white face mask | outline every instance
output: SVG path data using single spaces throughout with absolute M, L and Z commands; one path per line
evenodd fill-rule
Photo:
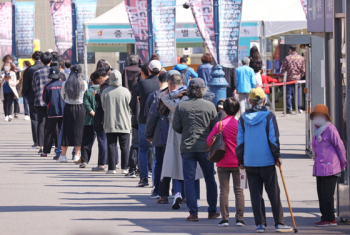
M 12 60 L 10 60 L 6 62 L 12 63 Z
M 322 116 L 316 116 L 313 121 L 316 126 L 321 126 L 327 122 L 326 118 Z
M 305 53 L 306 51 L 306 49 L 301 49 L 301 53 Z
M 10 71 L 10 66 L 4 66 L 4 70 L 6 71 Z

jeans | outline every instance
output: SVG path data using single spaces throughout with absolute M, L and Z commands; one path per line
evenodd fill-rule
M 214 175 L 215 173 L 214 167 L 214 163 L 207 160 L 208 156 L 208 152 L 192 152 L 190 153 L 182 153 L 183 167 L 184 181 L 187 206 L 191 215 L 198 215 L 197 198 L 195 187 L 195 178 L 196 174 L 197 162 L 198 162 L 203 172 L 206 184 L 207 193 L 208 211 L 210 215 L 217 213 L 217 203 L 218 193 L 217 186 Z
M 316 177 L 317 181 L 317 190 L 319 201 L 319 206 L 321 214 L 321 220 L 324 221 L 331 221 L 335 220 L 334 205 L 334 194 L 338 177 L 336 176 L 327 176 L 325 177 Z
M 23 103 L 24 109 L 24 113 L 26 116 L 29 115 L 28 105 L 28 101 L 27 96 L 23 96 Z
M 298 95 L 295 94 L 295 84 L 291 84 L 286 86 L 286 93 L 287 107 L 287 111 L 292 111 L 292 96 L 293 96 L 295 100 L 296 98 L 300 97 L 300 84 L 298 84 Z M 301 109 L 301 101 L 302 100 L 298 99 L 298 107 L 294 107 L 299 110 Z
M 229 220 L 229 201 L 230 183 L 230 179 L 232 174 L 233 182 L 233 187 L 235 195 L 236 211 L 236 217 L 235 215 L 236 220 L 243 220 L 244 208 L 244 194 L 243 189 L 240 188 L 240 172 L 239 168 L 227 167 L 217 167 L 218 173 L 220 193 L 220 209 L 222 217 L 222 220 Z
M 107 158 L 107 151 L 108 153 L 107 146 L 107 137 L 105 132 L 102 128 L 102 130 L 96 131 L 96 134 L 98 142 L 98 165 L 101 166 L 106 164 Z M 116 158 L 118 158 L 118 150 L 116 146 Z
M 284 225 L 283 211 L 281 202 L 280 197 L 280 189 L 278 184 L 278 180 L 276 170 L 274 165 L 271 166 L 263 167 L 246 167 L 246 171 L 249 187 L 253 212 L 256 226 L 257 225 L 261 224 L 266 226 L 266 217 L 265 206 L 263 196 L 263 188 L 265 185 L 265 190 L 269 198 L 270 202 L 275 223 L 275 225 L 281 224 Z
M 128 167 L 129 145 L 130 147 L 130 133 L 106 133 L 107 138 L 107 142 L 108 156 L 107 154 L 108 162 L 108 170 L 116 170 L 116 157 L 117 142 L 119 138 L 119 144 L 121 152 L 121 169 L 127 169 Z
M 43 152 L 47 154 L 49 154 L 51 151 L 53 140 L 55 140 L 55 146 L 57 149 L 58 145 L 58 141 L 60 129 L 62 126 L 63 118 L 47 118 L 46 122 L 44 135 L 45 137 L 44 141 L 44 145 Z
M 182 195 L 182 198 L 186 198 L 186 194 L 184 188 L 184 180 L 179 180 L 173 179 L 173 188 L 174 194 L 179 193 L 179 191 Z M 195 188 L 197 200 L 201 199 L 200 198 L 200 182 L 199 180 L 195 180 Z
M 29 102 L 29 111 L 31 122 L 31 127 L 33 143 L 37 145 L 38 145 L 38 141 L 37 130 L 38 126 L 37 111 L 35 107 L 33 102 Z
M 242 115 L 246 110 L 246 104 L 248 109 L 250 108 L 249 97 L 249 93 L 239 93 L 238 95 L 238 99 L 240 103 L 240 114 Z
M 162 169 L 164 157 L 165 150 L 165 146 L 163 147 L 155 147 L 155 157 L 156 161 L 153 173 L 154 179 L 154 185 L 155 187 L 153 192 L 157 194 L 159 193 L 160 181 Z
M 149 162 L 148 160 L 150 147 L 150 143 L 147 140 L 145 136 L 145 130 L 146 124 L 140 123 L 138 124 L 139 144 L 139 155 L 138 155 L 140 174 L 140 178 L 143 179 L 148 178 L 149 166 L 148 167 Z
M 131 172 L 136 171 L 136 167 L 138 163 L 138 158 L 139 146 L 138 142 L 139 144 L 138 130 L 134 128 L 132 128 L 132 141 L 129 154 L 129 172 Z
M 12 92 L 8 93 L 5 93 L 3 94 L 4 98 L 3 102 L 3 106 L 5 117 L 11 115 L 12 113 L 12 104 L 14 100 L 14 93 Z M 1 87 L 0 89 L 2 89 Z

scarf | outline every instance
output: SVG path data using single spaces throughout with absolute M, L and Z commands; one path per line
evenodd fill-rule
M 315 136 L 317 138 L 318 142 L 321 142 L 322 140 L 321 134 L 322 136 L 322 134 L 328 126 L 329 126 L 330 122 L 327 122 L 325 123 L 321 126 L 320 127 L 315 129 L 314 137 Z

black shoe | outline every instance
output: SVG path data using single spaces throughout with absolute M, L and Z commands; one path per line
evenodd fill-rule
M 32 149 L 36 149 L 40 147 L 36 144 L 35 144 L 31 146 Z
M 289 110 L 285 113 L 290 114 L 292 114 L 292 112 L 293 111 Z
M 243 227 L 245 224 L 243 220 L 236 220 L 236 226 L 239 227 Z
M 135 171 L 132 171 L 126 174 L 125 175 L 126 178 L 136 178 L 136 176 Z
M 57 156 L 53 157 L 53 160 L 58 160 L 58 159 L 60 156 L 55 155 Z
M 40 155 L 43 153 L 43 149 L 40 149 L 38 153 Z
M 18 118 L 18 115 L 16 114 L 14 114 L 14 118 Z
M 41 153 L 41 155 L 39 156 L 43 157 L 47 157 L 47 154 L 45 153 Z
M 228 227 L 229 225 L 229 221 L 227 220 L 223 220 L 217 225 L 220 227 Z
M 138 184 L 139 187 L 142 187 L 149 186 L 148 179 L 146 178 L 143 179 L 142 178 Z

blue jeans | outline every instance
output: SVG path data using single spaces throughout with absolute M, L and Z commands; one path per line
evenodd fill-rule
M 294 99 L 298 98 L 298 107 L 296 107 L 299 111 L 301 108 L 301 100 L 299 99 L 300 95 L 300 84 L 298 84 L 298 95 L 295 94 L 295 84 L 291 84 L 286 86 L 286 93 L 287 107 L 287 111 L 292 111 L 292 97 L 293 95 Z
M 148 177 L 149 168 L 148 167 L 148 156 L 150 145 L 145 136 L 145 130 L 146 124 L 140 123 L 138 124 L 139 144 L 139 153 L 138 157 L 139 161 L 140 177 L 142 179 L 147 179 Z
M 181 193 L 183 198 L 186 198 L 186 194 L 184 192 L 184 182 L 183 180 L 179 180 L 173 179 L 173 188 L 174 194 L 178 193 L 179 192 Z M 195 180 L 195 186 L 196 194 L 198 201 L 200 198 L 200 182 L 199 180 Z
M 23 100 L 24 112 L 26 116 L 29 115 L 28 105 L 28 101 L 27 96 L 23 96 Z
M 164 157 L 165 150 L 165 146 L 163 147 L 155 147 L 155 155 L 154 160 L 155 162 L 154 167 L 152 172 L 153 174 L 151 175 L 155 178 L 153 179 L 154 185 L 155 187 L 153 192 L 157 194 L 159 193 L 160 180 L 161 176 L 162 169 Z
M 210 214 L 215 214 L 217 211 L 217 203 L 218 195 L 217 186 L 214 175 L 215 173 L 214 167 L 214 163 L 207 160 L 208 156 L 208 152 L 194 152 L 190 153 L 182 153 L 183 167 L 185 190 L 187 206 L 191 215 L 198 215 L 197 200 L 195 186 L 195 178 L 196 174 L 197 162 L 198 162 L 203 172 L 205 180 L 207 192 L 208 212 Z
M 98 142 L 98 165 L 106 165 L 107 155 L 107 139 L 105 131 L 103 129 L 99 131 L 96 131 L 97 138 Z M 118 151 L 116 151 L 116 155 L 118 155 Z
M 61 154 L 62 151 L 61 150 L 62 132 L 63 128 L 63 124 L 62 123 L 61 129 L 59 135 L 58 143 L 58 147 L 55 149 L 55 153 L 57 154 Z M 75 146 L 72 151 L 72 154 L 74 157 L 75 153 Z

